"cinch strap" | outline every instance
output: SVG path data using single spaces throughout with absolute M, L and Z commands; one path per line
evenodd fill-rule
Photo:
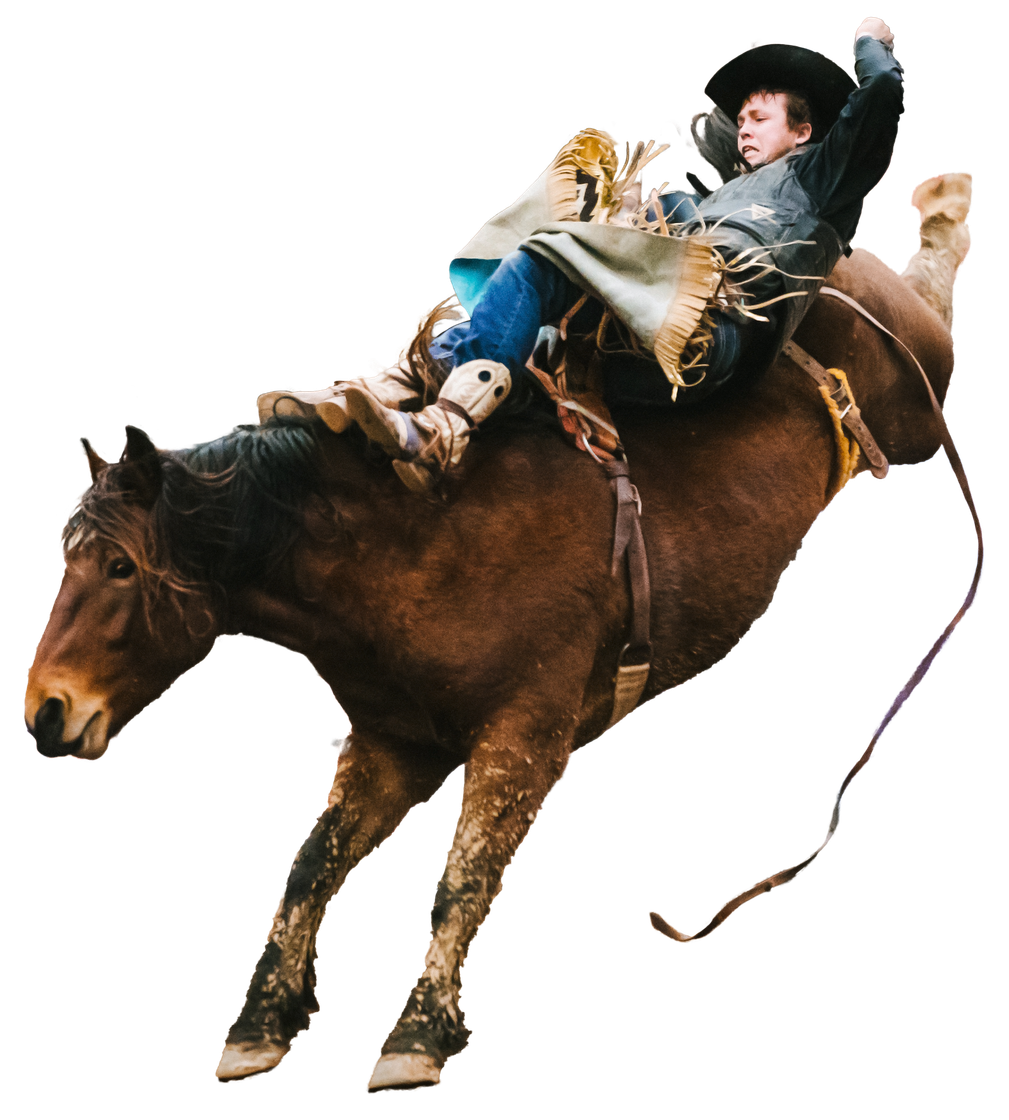
M 651 647 L 650 638 L 650 582 L 645 545 L 640 523 L 640 498 L 629 477 L 629 467 L 626 461 L 613 460 L 601 464 L 609 479 L 616 498 L 616 512 L 611 572 L 614 577 L 619 574 L 621 561 L 626 555 L 631 594 L 630 627 L 628 639 L 619 656 L 613 708 L 607 729 L 613 726 L 637 706 L 646 684 L 650 670 Z
M 844 391 L 844 386 L 830 372 L 790 339 L 785 345 L 782 352 L 808 373 L 818 385 L 826 388 L 839 407 L 846 408 L 841 417 L 841 422 L 861 447 L 869 463 L 872 474 L 878 478 L 884 478 L 888 472 L 888 462 L 863 420 L 859 409 Z M 820 289 L 829 292 L 834 289 Z

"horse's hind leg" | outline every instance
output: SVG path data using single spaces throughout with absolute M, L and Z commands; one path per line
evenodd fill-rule
M 438 1083 L 443 1062 L 465 1046 L 468 1035 L 459 1006 L 460 969 L 470 943 L 500 887 L 501 876 L 534 819 L 545 796 L 564 770 L 571 746 L 571 733 L 566 729 L 543 734 L 529 718 L 485 730 L 467 762 L 463 809 L 432 912 L 433 938 L 426 959 L 426 967 L 385 1045 L 369 1084 L 369 1090 L 402 1089 Z
M 971 176 L 966 174 L 944 174 L 923 182 L 913 191 L 912 202 L 921 214 L 921 248 L 910 261 L 902 276 L 942 318 L 948 329 L 952 323 L 952 294 L 956 273 L 970 247 L 970 235 L 965 222 L 971 202 Z
M 275 1067 L 284 1056 L 294 1035 L 309 1025 L 309 1014 L 319 1008 L 314 995 L 315 938 L 328 901 L 344 881 L 349 871 L 395 829 L 411 807 L 430 798 L 459 761 L 438 751 L 398 746 L 353 732 L 342 751 L 328 806 L 295 859 L 266 947 L 252 979 L 242 1013 L 231 1028 L 216 1076 L 223 1081 L 241 1078 Z

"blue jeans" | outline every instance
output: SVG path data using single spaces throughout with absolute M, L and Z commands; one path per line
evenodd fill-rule
M 506 364 L 517 387 L 530 378 L 525 364 L 534 349 L 541 326 L 556 325 L 585 293 L 552 263 L 534 252 L 518 250 L 504 259 L 491 278 L 469 322 L 452 328 L 436 338 L 430 353 L 453 368 L 474 359 L 488 359 Z M 604 391 L 610 405 L 670 406 L 670 385 L 656 361 L 630 354 L 607 354 L 603 364 Z M 705 376 L 696 387 L 679 391 L 677 403 L 692 403 L 706 397 L 726 382 L 737 369 L 743 356 L 774 324 L 747 324 L 719 313 Z M 599 301 L 591 297 L 569 324 L 572 334 L 586 334 L 596 329 L 605 309 Z
M 475 308 L 467 329 L 451 341 L 451 363 L 454 367 L 474 359 L 490 359 L 506 365 L 514 378 L 523 376 L 526 362 L 534 349 L 541 326 L 557 324 L 584 293 L 555 266 L 539 254 L 518 250 L 505 258 L 494 273 Z

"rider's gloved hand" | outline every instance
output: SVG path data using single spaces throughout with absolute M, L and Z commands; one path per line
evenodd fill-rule
M 884 46 L 891 50 L 893 49 L 894 39 L 893 33 L 885 22 L 877 17 L 866 17 L 858 27 L 855 34 L 855 41 L 864 36 L 870 36 L 882 42 Z

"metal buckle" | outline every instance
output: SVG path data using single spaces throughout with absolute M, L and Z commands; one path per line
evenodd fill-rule
M 846 416 L 853 406 L 853 402 L 849 396 L 843 383 L 838 381 L 836 387 L 829 391 L 829 395 L 835 406 L 839 408 L 847 401 L 846 405 L 839 415 L 838 419 L 841 420 Z
M 652 651 L 651 643 L 640 646 L 634 647 L 633 652 L 637 658 L 629 664 L 625 663 L 625 657 L 632 648 L 629 642 L 623 646 L 618 657 L 618 666 L 623 667 L 630 667 L 640 665 L 650 664 Z

